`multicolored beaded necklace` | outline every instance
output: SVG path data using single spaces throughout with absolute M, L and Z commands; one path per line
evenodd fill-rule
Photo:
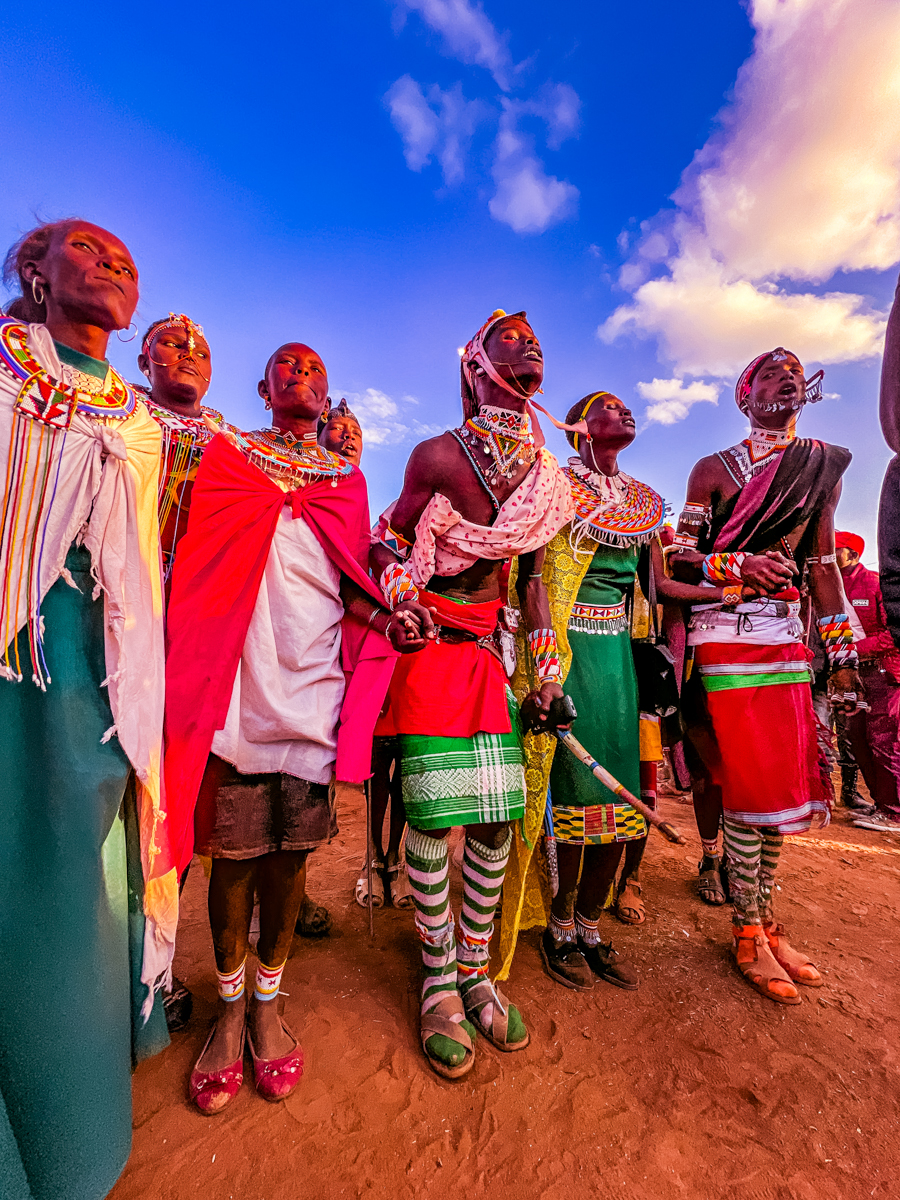
M 492 487 L 499 487 L 502 479 L 509 480 L 519 466 L 534 463 L 536 456 L 535 440 L 529 415 L 523 412 L 484 405 L 473 415 L 458 432 L 474 448 L 479 450 L 493 461 L 480 469 Z
M 110 367 L 102 388 L 95 394 L 52 376 L 36 357 L 28 344 L 28 325 L 9 319 L 0 323 L 0 367 L 20 385 L 15 407 L 18 413 L 56 428 L 67 429 L 76 411 L 92 417 L 119 420 L 129 417 L 135 411 L 137 400 L 135 391 Z
M 339 479 L 349 477 L 355 468 L 340 456 L 318 445 L 315 431 L 304 435 L 300 438 L 273 428 L 235 434 L 235 441 L 252 462 L 270 476 L 277 478 L 295 487 L 328 479 L 335 488 Z
M 772 431 L 761 429 L 754 429 L 749 436 L 736 445 L 718 453 L 718 455 L 736 482 L 742 486 L 770 464 L 797 436 L 793 429 L 785 431 Z
M 588 470 L 579 457 L 571 457 L 563 471 L 569 481 L 577 514 L 572 522 L 570 540 L 573 549 L 577 552 L 580 542 L 587 536 L 602 544 L 623 547 L 650 542 L 665 520 L 666 512 L 664 500 L 653 489 L 622 472 L 614 476 L 607 476 Z

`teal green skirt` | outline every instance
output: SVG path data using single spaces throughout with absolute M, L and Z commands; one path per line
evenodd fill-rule
M 117 740 L 100 741 L 113 722 L 106 694 L 102 599 L 93 602 L 88 553 L 72 548 L 66 562 L 79 591 L 58 580 L 43 602 L 50 683 L 45 694 L 30 682 L 30 660 L 24 630 L 19 640 L 24 682 L 0 682 L 0 958 L 0 1191 L 3 1200 L 100 1200 L 112 1188 L 127 1160 L 131 1142 L 132 1015 L 147 993 L 139 981 L 143 937 L 142 888 L 133 797 L 126 803 L 130 766 Z M 168 1043 L 160 1002 L 156 1003 L 148 1024 L 136 1023 L 135 1058 Z

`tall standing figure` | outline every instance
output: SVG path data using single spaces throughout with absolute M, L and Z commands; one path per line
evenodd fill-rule
M 526 701 L 539 717 L 561 693 L 559 660 L 542 574 L 543 548 L 572 515 L 570 488 L 554 457 L 538 444 L 527 404 L 543 380 L 543 358 L 539 343 L 523 312 L 509 316 L 498 310 L 465 347 L 462 360 L 463 425 L 417 446 L 410 457 L 401 494 L 373 552 L 383 568 L 380 580 L 390 606 L 401 613 L 411 606 L 422 622 L 421 649 L 398 660 L 391 689 L 393 720 L 400 739 L 402 791 L 409 824 L 406 857 L 425 969 L 420 1029 L 424 1052 L 436 1072 L 452 1079 L 466 1074 L 473 1064 L 476 1029 L 502 1051 L 522 1049 L 530 1039 L 519 1011 L 504 998 L 489 977 L 488 947 L 512 841 L 510 823 L 524 814 L 524 784 L 518 714 L 504 668 L 498 619 L 505 602 L 504 566 L 518 555 L 522 612 L 536 666 L 538 689 Z M 450 909 L 447 835 L 452 826 L 466 827 L 463 867 L 463 902 L 457 929 Z
M 0 521 L 0 740 L 0 958 L 0 1190 L 5 1200 L 100 1200 L 114 1184 L 131 1150 L 131 1060 L 168 1040 L 155 992 L 171 961 L 177 912 L 176 876 L 168 846 L 160 786 L 163 700 L 163 604 L 156 507 L 161 434 L 139 396 L 105 359 L 111 332 L 128 328 L 138 299 L 138 273 L 127 247 L 113 234 L 87 222 L 71 219 L 33 230 L 11 251 L 6 263 L 23 290 L 0 325 L 0 450 L 5 486 Z M 130 991 L 136 1004 L 133 1037 Z
M 272 354 L 258 388 L 274 424 L 251 433 L 217 434 L 205 449 L 192 491 L 190 521 L 175 558 L 169 604 L 166 716 L 166 776 L 173 838 L 180 870 L 188 865 L 193 848 L 213 858 L 208 900 L 220 999 L 219 1016 L 190 1078 L 190 1096 L 205 1113 L 220 1112 L 241 1087 L 245 1034 L 253 1061 L 256 1089 L 268 1100 L 283 1100 L 300 1082 L 304 1058 L 298 1041 L 280 1019 L 277 996 L 304 893 L 308 854 L 336 833 L 333 785 L 338 723 L 345 691 L 342 621 L 349 606 L 389 653 L 383 634 L 393 623 L 367 573 L 370 539 L 365 481 L 355 466 L 316 443 L 317 422 L 328 401 L 326 370 L 318 353 L 302 343 L 288 343 Z M 259 895 L 260 929 L 253 996 L 247 1005 L 244 981 L 254 894 Z
M 785 834 L 801 832 L 829 820 L 828 797 L 818 766 L 808 653 L 800 617 L 800 587 L 808 587 L 830 665 L 829 697 L 836 708 L 854 712 L 859 691 L 858 660 L 835 557 L 833 517 L 850 452 L 817 440 L 796 438 L 796 419 L 806 402 L 821 398 L 816 378 L 807 383 L 797 355 L 778 347 L 754 359 L 741 374 L 735 389 L 736 404 L 750 418 L 751 434 L 735 446 L 698 461 L 692 472 L 670 562 L 676 578 L 724 587 L 724 600 L 694 607 L 687 643 L 693 648 L 692 674 L 687 691 L 689 733 L 696 757 L 695 808 L 702 843 L 701 894 L 709 903 L 725 902 L 719 872 L 718 831 L 723 816 L 728 879 L 734 913 L 734 947 L 739 970 L 760 993 L 781 1004 L 801 1003 L 796 983 L 818 987 L 822 977 L 806 956 L 791 946 L 773 912 L 774 879 Z

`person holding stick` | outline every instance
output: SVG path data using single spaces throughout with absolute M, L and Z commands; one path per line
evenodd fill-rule
M 665 504 L 656 491 L 619 470 L 618 453 L 634 441 L 636 424 L 628 407 L 612 393 L 600 391 L 587 395 L 570 410 L 563 428 L 577 453 L 564 469 L 572 492 L 576 515 L 547 546 L 543 570 L 560 656 L 564 686 L 578 713 L 571 726 L 575 738 L 635 797 L 640 794 L 639 707 L 626 598 L 634 584 L 642 547 L 654 545 L 659 595 L 684 601 L 701 592 L 665 579 L 656 539 L 665 519 Z M 577 761 L 575 746 L 557 750 L 554 739 L 540 733 L 526 736 L 527 808 L 511 858 L 504 895 L 500 979 L 508 975 L 519 930 L 546 925 L 540 952 L 551 978 L 575 990 L 589 990 L 597 977 L 628 990 L 639 986 L 635 970 L 601 939 L 598 925 L 626 845 L 642 844 L 648 832 L 645 817 L 600 779 L 585 760 Z M 545 823 L 548 854 L 555 853 L 558 887 L 552 896 L 531 849 L 538 843 Z M 529 659 L 522 644 L 513 687 L 519 695 L 529 690 Z

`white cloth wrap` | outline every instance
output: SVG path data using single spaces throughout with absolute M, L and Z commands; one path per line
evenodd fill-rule
M 110 424 L 76 413 L 67 432 L 53 503 L 45 517 L 42 558 L 38 584 L 41 601 L 60 576 L 70 546 L 76 538 L 90 551 L 93 575 L 104 599 L 106 669 L 114 731 L 138 778 L 138 805 L 146 877 L 159 844 L 165 661 L 161 565 L 157 507 L 161 433 L 141 402 L 131 416 Z M 165 889 L 175 900 L 147 918 L 142 979 L 151 990 L 171 965 L 177 921 L 177 887 Z M 18 385 L 4 372 L 0 374 L 0 455 L 6 458 L 10 444 Z M 44 325 L 29 326 L 29 347 L 53 378 L 62 379 L 63 370 L 51 337 Z M 23 577 L 16 637 L 31 615 L 27 601 L 27 572 L 19 572 L 23 551 L 31 543 L 35 521 L 33 512 L 30 527 L 21 522 L 11 564 L 14 575 Z M 54 637 L 54 629 L 46 628 L 45 639 Z
M 463 519 L 444 494 L 436 493 L 427 504 L 416 525 L 415 540 L 409 561 L 412 576 L 418 586 L 424 587 L 434 574 L 445 576 L 458 574 L 481 560 L 500 560 L 535 550 L 547 544 L 572 518 L 575 512 L 570 486 L 555 457 L 547 449 L 541 449 L 533 467 L 519 486 L 502 505 L 492 526 L 483 526 Z
M 212 751 L 244 774 L 283 772 L 316 783 L 330 783 L 336 754 L 336 731 L 346 682 L 340 665 L 342 603 L 340 596 L 340 571 L 331 563 L 306 521 L 285 506 L 279 517 L 244 646 L 224 727 L 213 736 Z

